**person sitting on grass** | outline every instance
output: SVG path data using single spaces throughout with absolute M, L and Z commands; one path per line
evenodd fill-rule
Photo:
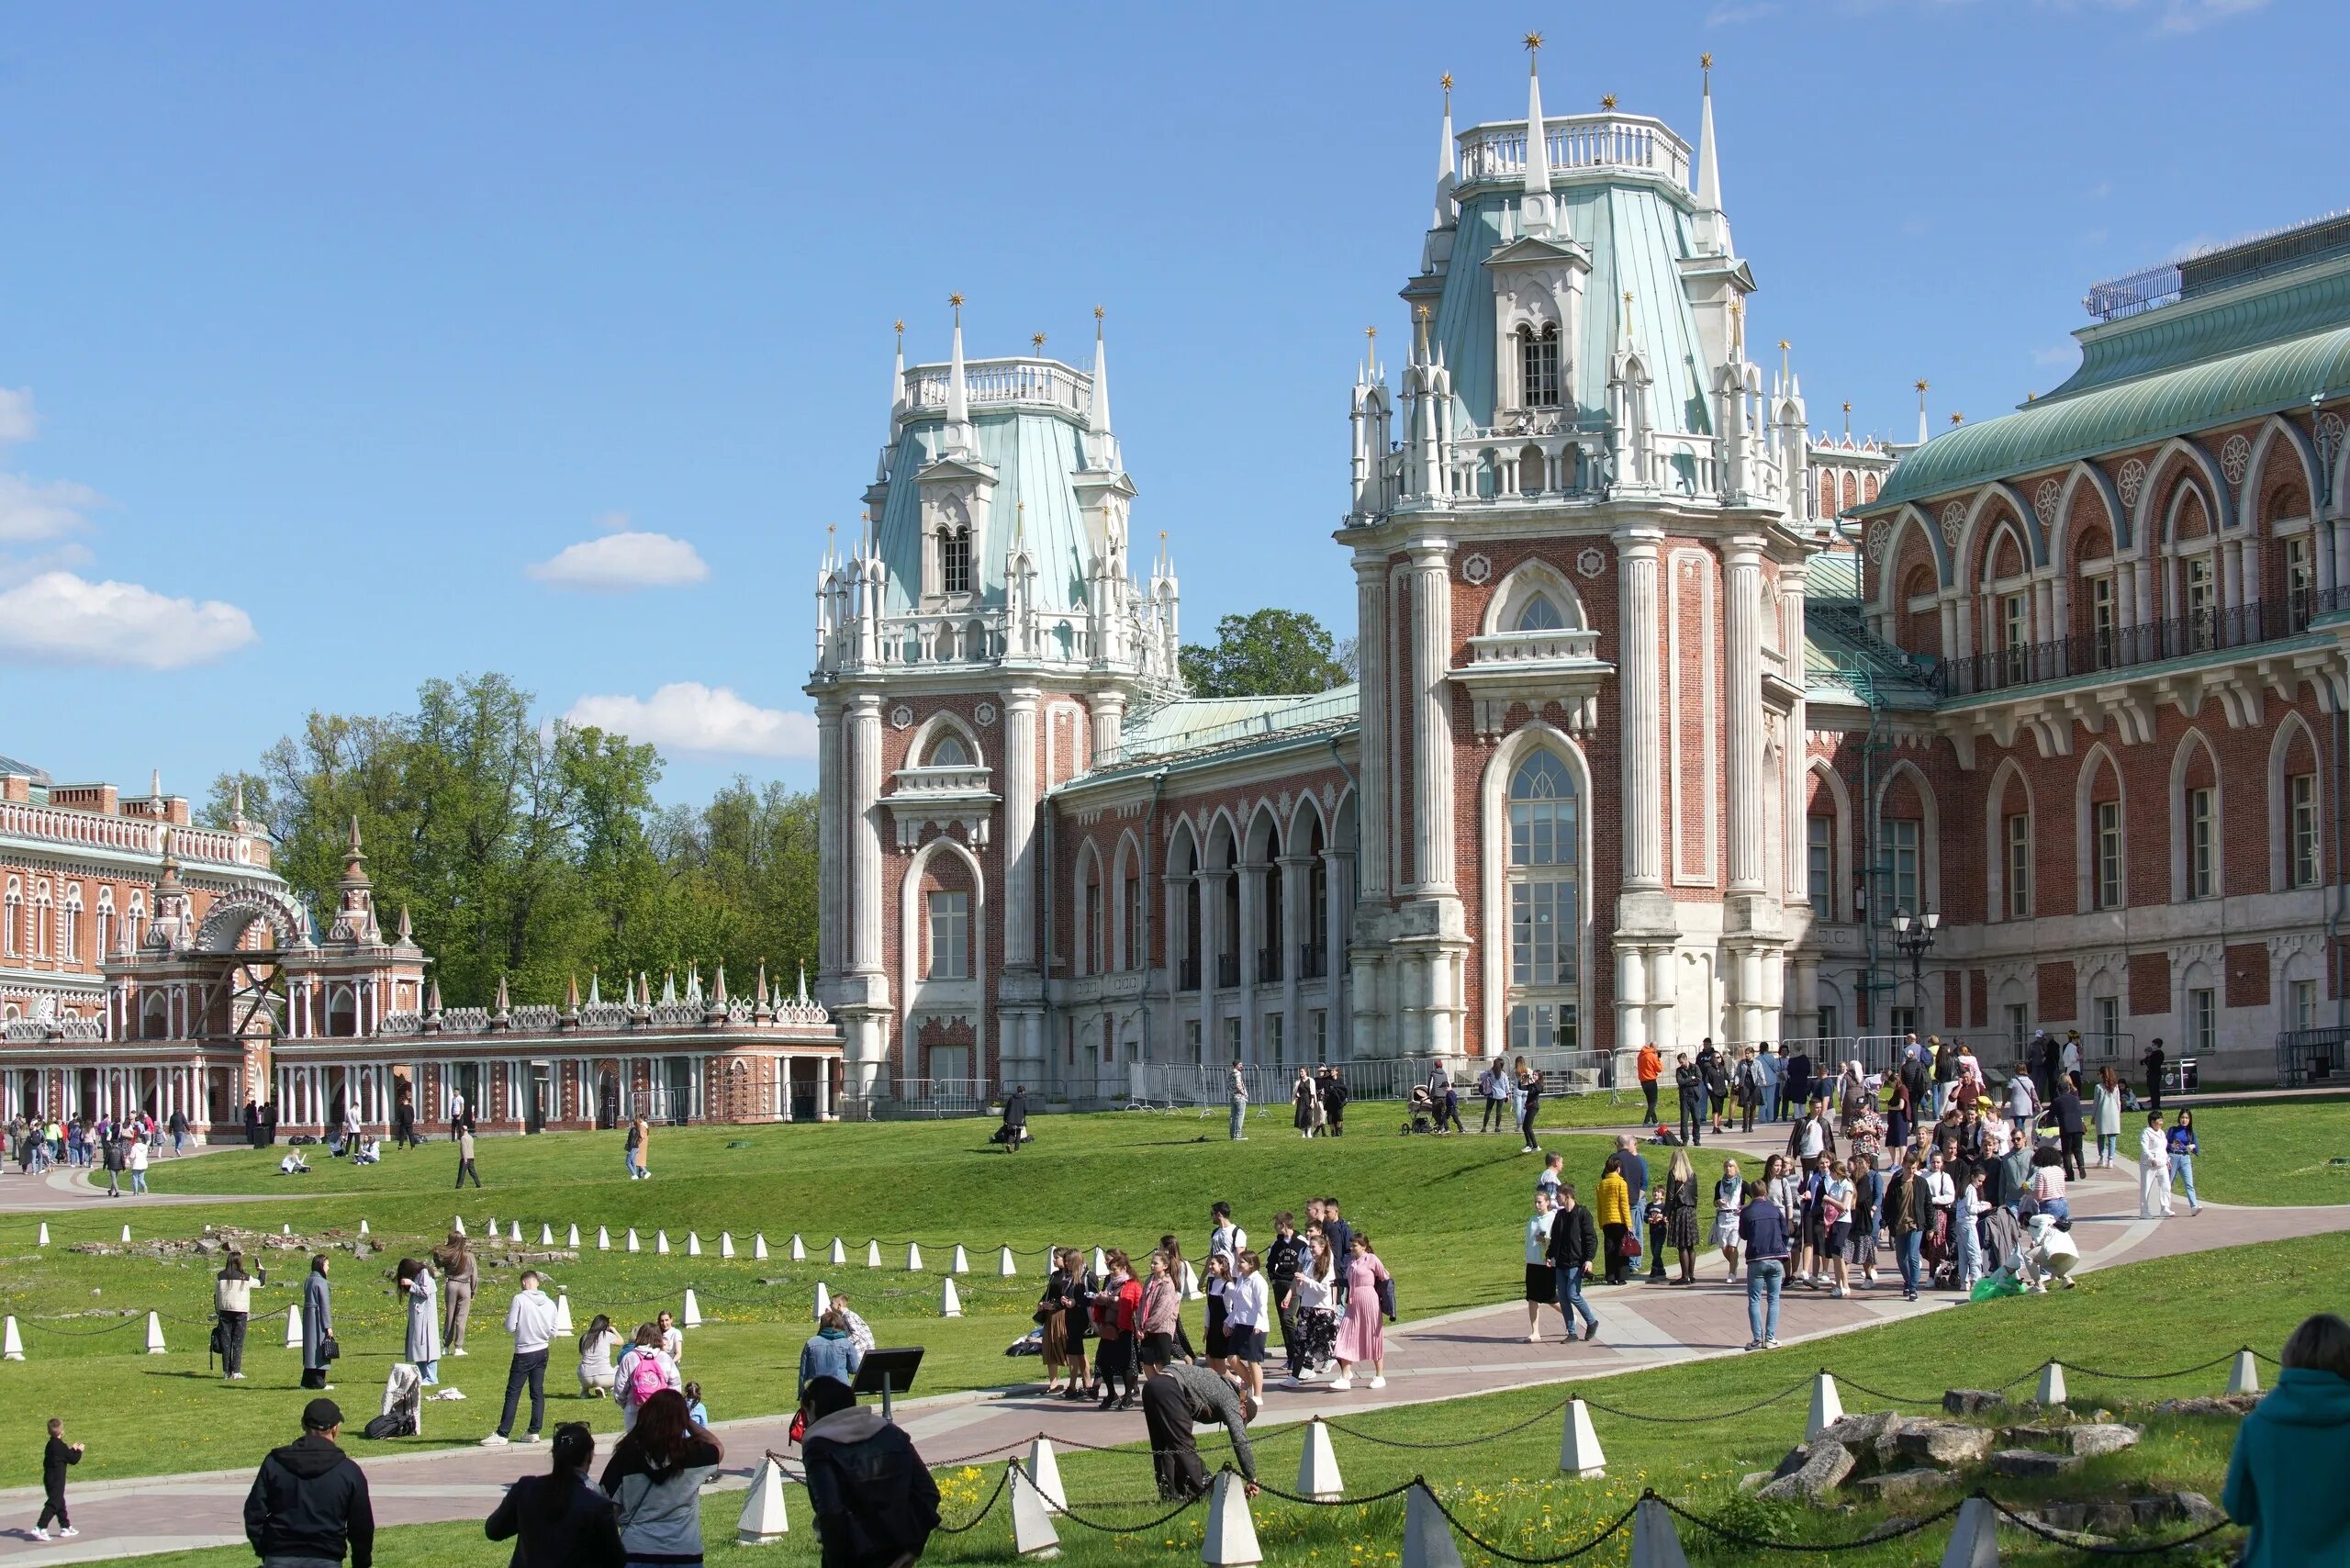
M 2340 1482 L 2350 1470 L 2350 1323 L 2333 1314 L 2318 1314 L 2303 1321 L 2285 1341 L 2277 1383 L 2244 1417 L 2236 1434 L 2221 1499 L 2229 1517 L 2249 1528 L 2240 1563 L 2252 1568 L 2350 1562 L 2350 1492 Z
M 282 1175 L 308 1174 L 310 1169 L 298 1149 L 290 1149 L 279 1163 L 278 1171 Z

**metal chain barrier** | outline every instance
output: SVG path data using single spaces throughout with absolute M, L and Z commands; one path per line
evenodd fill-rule
M 1638 1505 L 1625 1510 L 1591 1540 L 1564 1552 L 1548 1556 L 1518 1555 L 1483 1539 L 1453 1514 L 1431 1486 L 1427 1492 L 1432 1504 L 1458 1535 L 1489 1556 L 1530 1568 L 1570 1562 L 1583 1557 L 1616 1536 L 1633 1519 Z M 1415 1477 L 1415 1484 L 1426 1486 L 1424 1478 Z
M 1333 1507 L 1372 1505 L 1388 1501 L 1406 1494 L 1416 1485 L 1424 1484 L 1420 1477 L 1413 1479 L 1379 1493 L 1352 1497 L 1319 1498 L 1290 1493 L 1260 1479 L 1255 1483 L 1259 1492 L 1286 1502 L 1312 1506 Z
M 1387 1439 L 1326 1419 L 1325 1424 L 1329 1429 L 1354 1439 L 1393 1449 L 1416 1450 L 1447 1450 L 1475 1446 L 1514 1434 L 1551 1417 L 1567 1408 L 1571 1401 L 1562 1400 L 1519 1423 L 1498 1431 L 1463 1439 L 1430 1442 Z
M 2077 1551 L 2104 1556 L 2143 1556 L 2167 1552 L 2188 1547 L 2231 1527 L 2235 1522 L 2225 1518 L 2190 1535 L 2162 1542 L 2136 1544 L 2089 1544 L 2068 1537 L 2065 1533 L 2053 1530 L 1979 1490 L 1972 1495 L 1984 1499 L 2003 1519 L 2031 1535 Z
M 129 1327 L 143 1326 L 144 1314 L 125 1318 L 106 1327 L 89 1330 L 77 1330 L 56 1327 L 40 1319 L 20 1319 L 20 1325 L 25 1327 L 53 1336 L 68 1338 L 95 1338 Z
M 2210 1361 L 2177 1371 L 2149 1373 L 2130 1373 L 2104 1371 L 2068 1361 L 2057 1361 L 2057 1364 L 2069 1371 L 2099 1380 L 2132 1381 L 2160 1381 L 2206 1371 L 2232 1362 L 2237 1352 L 2230 1352 Z
M 1793 1552 L 1837 1552 L 1872 1547 L 1918 1532 L 1957 1514 L 1966 1498 L 1955 1500 L 1936 1512 L 1897 1528 L 1883 1528 L 1851 1540 L 1837 1542 L 1779 1541 L 1743 1533 L 1692 1512 L 1650 1489 L 1642 1497 L 1654 1500 L 1676 1517 L 1723 1540 L 1749 1549 Z
M 1807 1378 L 1781 1392 L 1744 1406 L 1723 1412 L 1696 1416 L 1662 1416 L 1620 1409 L 1590 1401 L 1585 1402 L 1590 1408 L 1617 1417 L 1655 1423 L 1693 1424 L 1722 1420 L 1751 1413 L 1785 1400 L 1809 1388 L 1811 1380 Z
M 935 1527 L 934 1533 L 951 1536 L 966 1534 L 974 1529 L 988 1518 L 1002 1496 L 1011 1478 L 1011 1469 L 1007 1469 L 998 1479 L 997 1484 L 977 1514 L 965 1523 L 958 1526 L 948 1526 L 943 1523 Z

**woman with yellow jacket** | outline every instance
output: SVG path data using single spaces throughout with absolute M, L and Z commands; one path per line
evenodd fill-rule
M 1606 1264 L 1605 1283 L 1619 1284 L 1626 1283 L 1624 1241 L 1630 1233 L 1631 1218 L 1630 1193 L 1622 1170 L 1622 1155 L 1618 1152 L 1608 1155 L 1598 1188 L 1595 1210 L 1602 1234 Z

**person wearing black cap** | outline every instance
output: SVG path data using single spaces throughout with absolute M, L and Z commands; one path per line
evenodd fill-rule
M 368 1485 L 361 1468 L 336 1446 L 343 1417 L 335 1401 L 322 1397 L 308 1402 L 302 1414 L 303 1435 L 295 1442 L 271 1450 L 263 1462 L 243 1506 L 246 1535 L 264 1568 L 308 1568 L 316 1563 L 341 1563 L 348 1551 L 351 1568 L 372 1568 L 375 1528 Z

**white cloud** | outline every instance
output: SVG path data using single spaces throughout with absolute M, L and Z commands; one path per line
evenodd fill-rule
M 594 590 L 622 591 L 643 588 L 685 586 L 706 580 L 709 567 L 690 543 L 669 535 L 629 529 L 630 516 L 618 510 L 600 515 L 595 521 L 605 536 L 567 546 L 548 560 L 532 564 L 525 569 L 532 578 L 562 587 Z
M 0 472 L 0 543 L 26 543 L 57 538 L 86 527 L 85 510 L 105 504 L 105 498 L 91 487 L 71 481 L 36 482 L 17 474 Z M 6 419 L 6 410 L 0 409 L 0 419 Z
M 95 558 L 91 551 L 80 543 L 68 542 L 50 548 L 24 554 L 0 550 L 0 588 L 7 588 L 50 571 L 77 569 L 90 564 Z
M 645 700 L 624 694 L 582 696 L 564 717 L 574 726 L 600 728 L 667 751 L 797 759 L 814 756 L 817 731 L 814 718 L 808 713 L 756 707 L 726 687 L 710 688 L 695 681 L 666 684 Z
M 29 441 L 37 434 L 39 422 L 32 394 L 28 388 L 14 389 L 0 387 L 0 445 Z
M 0 656 L 41 662 L 169 669 L 214 660 L 257 640 L 252 622 L 243 609 L 220 601 L 166 597 L 139 585 L 110 581 L 93 583 L 69 571 L 46 571 L 0 594 Z

